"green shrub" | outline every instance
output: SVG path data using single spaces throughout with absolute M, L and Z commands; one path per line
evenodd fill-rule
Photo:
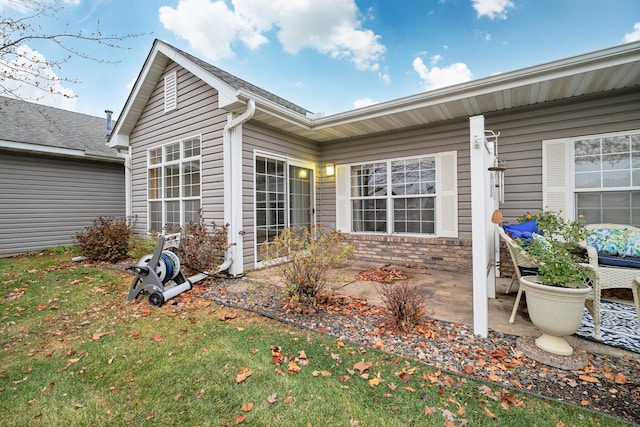
M 326 286 L 328 279 L 328 270 L 336 266 L 343 261 L 352 257 L 354 253 L 353 247 L 345 241 L 344 235 L 335 229 L 326 232 L 320 227 L 312 227 L 310 231 L 307 227 L 299 226 L 285 229 L 273 242 L 262 246 L 263 260 L 268 263 L 273 263 L 281 261 L 277 266 L 285 284 L 288 295 L 305 303 L 315 303 L 316 295 Z
M 222 261 L 224 253 L 228 246 L 227 232 L 229 227 L 225 226 L 217 226 L 213 220 L 209 228 L 204 221 L 202 210 L 199 210 L 199 222 L 191 222 L 183 227 L 167 230 L 167 232 L 181 232 L 181 238 L 180 246 L 178 250 L 178 254 L 181 264 L 181 268 L 188 276 L 200 272 L 213 272 Z
M 132 227 L 129 222 L 124 219 L 117 219 L 113 217 L 98 217 L 91 226 L 86 227 L 84 231 L 76 233 L 75 240 L 80 253 L 91 260 L 100 261 L 116 262 L 127 257 L 129 245 L 129 241 L 132 235 Z
M 408 332 L 421 323 L 425 314 L 425 309 L 426 299 L 418 290 L 416 286 L 411 286 L 405 281 L 397 284 L 387 283 L 383 285 L 379 294 L 386 309 L 387 309 L 386 324 L 393 329 L 404 332 Z

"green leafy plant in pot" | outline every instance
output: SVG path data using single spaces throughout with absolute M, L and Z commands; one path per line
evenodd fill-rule
M 585 263 L 584 254 L 581 243 L 585 241 L 586 231 L 581 218 L 575 221 L 563 219 L 562 212 L 543 211 L 537 214 L 525 214 L 519 221 L 535 219 L 540 233 L 531 240 L 519 242 L 535 261 L 538 268 L 538 275 L 522 277 L 521 282 L 526 295 L 530 319 L 544 333 L 534 341 L 537 347 L 554 354 L 569 356 L 573 354 L 573 349 L 563 337 L 574 334 L 580 325 L 585 301 L 591 292 L 590 281 L 594 279 L 594 274 L 589 265 Z

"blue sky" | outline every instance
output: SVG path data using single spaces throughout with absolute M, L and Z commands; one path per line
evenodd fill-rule
M 88 44 L 77 47 L 107 61 L 103 63 L 77 58 L 50 72 L 56 76 L 79 81 L 79 83 L 60 81 L 60 90 L 74 96 L 70 99 L 21 89 L 24 97 L 46 104 L 98 116 L 107 108 L 119 114 L 155 38 L 159 38 L 309 110 L 329 115 L 377 102 L 382 102 L 453 84 L 501 73 L 618 45 L 640 39 L 640 0 L 204 0 L 60 0 L 64 8 L 55 18 L 41 18 L 36 22 L 47 32 L 59 31 L 67 25 L 73 31 L 93 32 L 98 25 L 103 34 L 146 33 L 142 36 L 122 41 L 129 49 L 108 49 Z M 54 61 L 63 58 L 64 52 L 54 44 L 34 41 L 25 46 Z M 21 0 L 0 0 L 0 13 L 21 17 Z

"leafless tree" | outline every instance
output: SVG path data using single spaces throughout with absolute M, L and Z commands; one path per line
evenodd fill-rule
M 142 36 L 145 33 L 111 34 L 102 33 L 99 22 L 96 23 L 96 29 L 88 33 L 72 30 L 66 22 L 62 31 L 56 32 L 50 29 L 59 26 L 59 20 L 65 5 L 61 0 L 9 0 L 5 2 L 4 11 L 0 5 L 0 95 L 21 99 L 26 99 L 22 94 L 26 90 L 31 93 L 41 93 L 40 97 L 47 95 L 55 95 L 69 98 L 73 95 L 64 87 L 64 83 L 80 83 L 76 78 L 57 75 L 72 58 L 80 58 L 101 63 L 115 63 L 120 62 L 99 57 L 99 48 L 130 49 L 123 44 L 130 39 Z M 30 45 L 44 43 L 54 44 L 62 54 L 53 58 L 46 58 Z

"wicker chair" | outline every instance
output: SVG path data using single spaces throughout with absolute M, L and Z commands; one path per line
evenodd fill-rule
M 509 293 L 514 283 L 520 283 L 519 280 L 522 276 L 522 269 L 528 269 L 538 268 L 529 255 L 525 252 L 523 248 L 514 241 L 505 231 L 501 225 L 496 225 L 497 231 L 505 243 L 513 264 L 515 272 L 506 293 Z M 509 321 L 512 325 L 515 321 L 515 318 L 520 302 L 523 290 L 519 287 L 515 302 Z
M 631 289 L 633 293 L 634 301 L 639 323 L 640 325 L 640 284 L 637 279 L 640 278 L 640 269 L 611 266 L 599 265 L 597 250 L 593 247 L 585 245 L 586 247 L 589 259 L 589 264 L 596 275 L 595 283 L 593 287 L 594 291 L 597 290 L 591 299 L 586 302 L 588 308 L 594 318 L 596 339 L 601 339 L 600 328 L 600 291 L 603 289 L 616 289 L 618 288 Z M 633 227 L 628 225 L 610 224 L 588 224 L 586 229 L 625 229 L 628 231 L 640 231 L 640 228 Z

